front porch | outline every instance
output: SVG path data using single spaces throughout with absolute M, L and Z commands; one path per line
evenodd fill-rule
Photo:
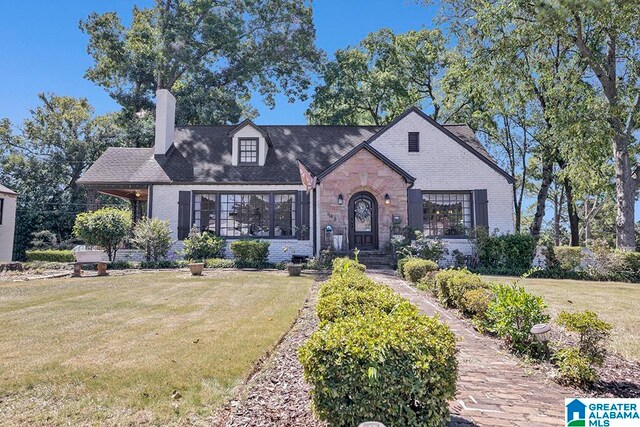
M 148 203 L 149 197 L 152 187 L 144 185 L 124 184 L 107 184 L 103 185 L 86 185 L 87 197 L 87 211 L 94 211 L 106 206 L 104 200 L 98 196 L 102 194 L 118 198 L 129 202 L 132 215 L 132 219 L 134 223 L 147 216 L 148 210 Z

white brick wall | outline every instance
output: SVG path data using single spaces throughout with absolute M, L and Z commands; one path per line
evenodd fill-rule
M 512 186 L 507 179 L 416 113 L 412 112 L 394 126 L 372 142 L 372 146 L 416 178 L 414 188 L 425 190 L 464 190 L 487 189 L 489 230 L 493 231 L 497 229 L 500 233 L 513 233 L 514 227 L 512 193 Z M 420 151 L 416 153 L 408 153 L 408 132 L 420 132 Z
M 182 242 L 177 240 L 178 214 L 178 197 L 179 191 L 220 191 L 231 192 L 236 191 L 240 192 L 265 191 L 296 191 L 306 189 L 301 185 L 196 185 L 153 185 L 152 217 L 169 221 L 169 226 L 175 241 L 169 254 L 169 258 L 181 259 L 179 252 L 182 248 Z M 262 239 L 270 241 L 269 262 L 276 262 L 289 260 L 293 254 L 308 256 L 313 256 L 313 240 L 279 239 Z M 234 240 L 227 240 L 226 257 L 233 258 L 228 246 Z M 308 234 L 313 237 L 313 223 Z M 284 252 L 285 245 L 290 248 L 288 252 Z

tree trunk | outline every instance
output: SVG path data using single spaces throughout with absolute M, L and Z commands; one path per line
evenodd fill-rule
M 545 212 L 545 207 L 548 196 L 549 187 L 553 179 L 553 162 L 549 156 L 545 155 L 543 159 L 542 168 L 542 179 L 536 202 L 536 209 L 532 223 L 530 227 L 530 232 L 536 241 L 539 239 Z
M 561 202 L 556 194 L 554 202 L 554 246 L 560 246 L 560 232 L 561 210 L 562 207 Z
M 573 191 L 570 179 L 565 177 L 564 180 L 564 185 L 566 197 L 567 205 L 567 212 L 569 221 L 570 229 L 570 246 L 579 246 L 579 218 L 572 191 Z
M 632 176 L 632 170 L 628 150 L 628 146 L 625 140 L 625 137 L 618 133 L 613 138 L 612 143 L 614 154 L 614 167 L 616 178 L 616 206 L 617 208 L 615 226 L 616 224 L 616 247 L 621 250 L 632 251 L 636 250 L 635 240 L 634 217 L 634 209 L 636 185 L 635 179 Z

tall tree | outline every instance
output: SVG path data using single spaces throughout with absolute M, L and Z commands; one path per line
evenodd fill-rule
M 434 119 L 442 119 L 441 114 L 442 95 L 439 90 L 439 81 L 447 65 L 445 38 L 439 30 L 428 30 L 410 31 L 404 34 L 396 34 L 388 29 L 382 29 L 369 35 L 356 46 L 336 51 L 334 60 L 326 64 L 321 74 L 323 81 L 321 85 L 316 88 L 312 102 L 306 114 L 310 123 L 325 124 L 368 124 L 383 125 L 398 115 L 411 105 L 417 105 L 430 112 Z
M 178 99 L 177 121 L 187 124 L 235 123 L 243 116 L 250 116 L 256 112 L 249 107 L 250 95 L 256 90 L 268 105 L 274 107 L 276 93 L 282 93 L 291 101 L 305 97 L 311 82 L 310 72 L 316 70 L 322 58 L 321 52 L 314 46 L 315 32 L 310 4 L 304 1 L 290 0 L 156 0 L 154 7 L 143 9 L 134 7 L 132 23 L 127 28 L 116 13 L 92 14 L 85 20 L 80 22 L 80 27 L 89 37 L 88 51 L 95 61 L 86 74 L 87 78 L 106 89 L 111 96 L 122 105 L 128 119 L 133 121 L 136 113 L 154 110 L 153 99 L 156 90 L 163 88 L 172 90 Z
M 29 242 L 33 231 L 50 230 L 62 240 L 69 238 L 75 214 L 86 209 L 84 192 L 77 184 L 77 180 L 86 169 L 107 147 L 117 142 L 117 131 L 109 117 L 93 117 L 93 109 L 86 100 L 46 94 L 39 94 L 40 105 L 31 111 L 31 115 L 17 132 L 8 120 L 2 120 L 0 127 L 0 150 L 1 156 L 0 179 L 19 193 L 15 256 L 21 257 Z

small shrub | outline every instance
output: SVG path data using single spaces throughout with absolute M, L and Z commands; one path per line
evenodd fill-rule
M 397 264 L 397 271 L 399 276 L 403 278 L 404 278 L 404 264 L 413 258 L 405 257 L 407 258 L 402 258 L 398 259 Z
M 142 250 L 145 254 L 145 259 L 147 262 L 151 261 L 158 262 L 159 259 L 166 257 L 172 243 L 171 232 L 169 226 L 169 221 L 164 221 L 157 218 L 144 218 L 137 223 L 134 229 L 132 243 L 138 249 Z
M 534 257 L 536 246 L 536 240 L 529 234 L 518 234 L 492 235 L 488 234 L 486 230 L 480 228 L 475 231 L 475 244 L 479 262 L 481 267 L 494 269 L 507 268 L 514 270 L 528 270 Z
M 42 272 L 40 271 L 53 270 L 68 270 L 72 267 L 66 262 L 39 261 L 29 262 L 23 263 L 23 270 Z
M 41 261 L 50 262 L 75 262 L 75 256 L 71 250 L 57 250 L 49 249 L 47 250 L 30 250 L 26 251 L 27 262 Z
M 497 336 L 505 340 L 506 344 L 514 351 L 534 356 L 540 351 L 540 347 L 530 332 L 531 327 L 536 324 L 548 322 L 549 316 L 543 312 L 547 307 L 542 298 L 529 293 L 522 287 L 514 285 L 497 285 L 493 287 L 495 297 L 489 305 L 487 312 L 488 326 L 490 331 L 494 332 Z
M 130 211 L 107 207 L 96 211 L 79 213 L 76 217 L 73 231 L 75 236 L 81 239 L 88 245 L 95 245 L 104 248 L 110 261 L 115 260 L 117 251 L 128 236 L 132 226 L 131 213 Z
M 269 248 L 270 244 L 268 241 L 256 240 L 248 240 L 245 239 L 241 240 L 237 240 L 232 243 L 230 248 L 236 260 L 241 263 L 262 263 L 266 264 L 268 261 Z
M 471 289 L 466 291 L 463 296 L 463 303 L 462 310 L 464 314 L 478 320 L 485 320 L 489 305 L 494 297 L 493 292 L 488 288 L 478 288 L 476 289 Z
M 403 270 L 404 278 L 412 283 L 417 283 L 430 272 L 438 270 L 438 265 L 434 261 L 423 259 L 415 258 L 411 258 L 403 264 Z
M 327 281 L 322 284 L 319 291 L 319 298 L 322 299 L 334 293 L 339 292 L 348 291 L 353 292 L 375 290 L 381 286 L 361 272 L 360 270 L 355 269 L 343 272 L 334 273 Z
M 58 238 L 56 234 L 48 230 L 40 230 L 42 231 L 33 232 L 32 235 L 33 238 L 30 243 L 31 247 L 37 250 L 58 249 Z
M 418 426 L 446 426 L 449 416 L 448 401 L 454 397 L 457 372 L 455 337 L 448 327 L 434 318 L 420 315 L 397 313 L 389 315 L 375 311 L 359 316 L 351 316 L 316 331 L 298 352 L 306 380 L 312 387 L 313 404 L 319 417 L 333 426 L 344 427 L 356 426 L 364 421 L 377 420 L 387 425 Z
M 209 259 L 205 260 L 205 267 L 208 268 L 231 268 L 235 267 L 235 264 L 233 260 L 221 258 L 211 258 L 213 259 Z
M 581 265 L 582 257 L 582 247 L 558 246 L 553 249 L 556 258 L 560 268 L 570 271 L 575 271 Z
M 581 354 L 587 358 L 594 365 L 601 366 L 604 360 L 606 353 L 605 343 L 609 338 L 612 325 L 599 319 L 596 313 L 589 311 L 574 313 L 570 313 L 563 311 L 558 316 L 556 322 L 569 331 L 578 334 L 579 338 L 578 346 Z
M 366 270 L 366 266 L 348 258 L 335 258 L 332 262 L 332 274 L 342 274 L 347 272 L 353 269 L 363 272 Z
M 463 300 L 465 292 L 474 289 L 482 288 L 487 286 L 482 281 L 480 276 L 465 269 L 460 270 L 451 269 L 438 272 L 435 276 L 435 293 L 440 303 L 447 307 L 462 309 L 464 302 Z
M 420 279 L 416 287 L 420 290 L 425 291 L 429 291 L 435 295 L 436 289 L 435 278 L 438 273 L 437 271 L 432 271 L 434 272 L 429 272 L 426 276 Z
M 553 360 L 558 368 L 561 378 L 563 382 L 584 387 L 593 383 L 597 378 L 597 373 L 587 357 L 581 353 L 579 349 L 574 347 L 569 347 L 560 350 L 553 355 Z
M 417 308 L 406 300 L 388 288 L 382 285 L 377 285 L 371 289 L 355 291 L 351 289 L 344 288 L 320 298 L 317 304 L 317 314 L 322 326 L 327 323 L 338 321 L 350 316 L 356 316 L 376 310 L 387 314 L 391 313 L 400 307 L 405 311 L 418 314 Z
M 192 231 L 188 238 L 184 240 L 183 254 L 186 259 L 200 262 L 207 259 L 224 257 L 225 243 L 224 239 L 208 232 L 200 233 Z
M 392 240 L 392 245 L 399 259 L 408 258 L 419 258 L 426 259 L 438 262 L 448 251 L 441 239 L 432 237 L 425 236 L 423 232 L 417 231 L 409 231 L 406 236 L 396 237 Z
M 618 251 L 614 251 L 614 256 L 617 256 L 620 260 L 616 263 L 620 266 L 618 271 L 612 271 L 612 279 L 633 282 L 640 282 L 640 252 Z

